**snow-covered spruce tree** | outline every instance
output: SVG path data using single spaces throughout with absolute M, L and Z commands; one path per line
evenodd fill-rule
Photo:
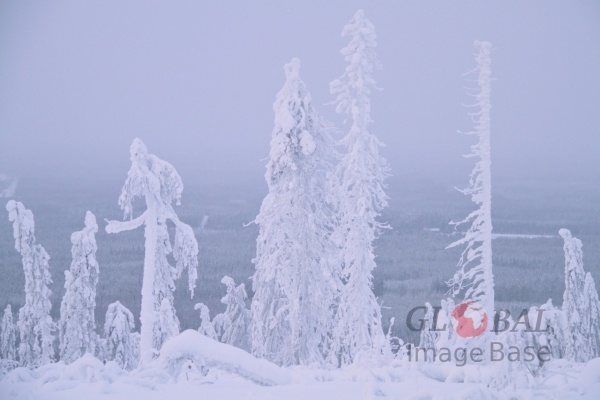
M 226 276 L 220 281 L 227 286 L 227 293 L 220 301 L 227 306 L 224 313 L 215 316 L 213 323 L 218 326 L 218 331 L 222 331 L 220 341 L 246 350 L 250 350 L 249 334 L 248 330 L 250 325 L 251 317 L 251 313 L 246 307 L 245 301 L 248 297 L 243 283 L 236 287 L 233 278 Z
M 155 332 L 155 342 L 160 343 L 164 343 L 169 339 L 179 334 L 179 325 L 172 322 L 178 320 L 175 314 L 175 310 L 170 299 L 165 297 L 162 300 L 157 316 L 157 320 L 156 324 L 159 328 L 157 332 Z
M 434 323 L 434 310 L 430 303 L 425 302 L 426 312 L 424 317 L 425 323 L 422 330 L 420 334 L 420 339 L 419 348 L 426 349 L 432 349 L 437 351 L 437 344 L 439 337 L 439 332 L 433 330 L 435 326 Z
M 271 146 L 265 175 L 269 191 L 254 222 L 260 226 L 256 257 L 253 261 L 256 270 L 252 278 L 254 295 L 251 307 L 252 317 L 251 332 L 252 352 L 257 356 L 282 365 L 319 363 L 323 362 L 331 326 L 335 287 L 330 261 L 333 248 L 329 239 L 332 219 L 331 209 L 326 202 L 327 176 L 331 169 L 330 160 L 334 155 L 330 137 L 331 125 L 322 119 L 311 103 L 311 97 L 299 75 L 300 60 L 295 59 L 285 65 L 286 81 L 276 98 L 273 108 L 275 113 L 275 126 L 272 133 Z
M 452 348 L 455 342 L 457 335 L 451 322 L 451 314 L 455 307 L 455 303 L 451 298 L 441 300 L 441 309 L 438 314 L 437 325 L 442 330 L 438 332 L 436 346 L 438 349 L 443 347 Z
M 472 152 L 464 157 L 475 157 L 479 158 L 471 174 L 469 187 L 460 192 L 471 196 L 472 201 L 480 207 L 471 213 L 462 221 L 453 224 L 457 226 L 471 222 L 471 225 L 463 238 L 449 245 L 448 248 L 467 244 L 458 263 L 459 269 L 448 283 L 453 296 L 464 295 L 463 301 L 470 301 L 478 303 L 487 314 L 490 321 L 494 313 L 494 285 L 492 269 L 492 230 L 491 207 L 491 169 L 490 146 L 490 108 L 491 72 L 490 43 L 476 41 L 475 46 L 480 50 L 476 58 L 477 66 L 473 72 L 478 74 L 478 80 L 479 92 L 474 95 L 477 102 L 473 105 L 480 109 L 471 115 L 475 126 L 474 130 L 465 134 L 477 135 L 479 141 L 471 147 Z
M 175 287 L 174 280 L 178 278 L 184 269 L 188 269 L 189 287 L 192 297 L 197 275 L 197 265 L 198 245 L 191 227 L 180 221 L 171 205 L 173 201 L 180 201 L 183 185 L 180 177 L 172 165 L 147 152 L 147 148 L 141 140 L 136 137 L 131 146 L 130 150 L 132 165 L 118 202 L 130 221 L 107 221 L 106 232 L 113 233 L 135 229 L 141 225 L 145 225 L 145 248 L 144 271 L 142 289 L 140 354 L 142 365 L 148 364 L 158 352 L 165 341 L 179 330 L 179 323 L 173 307 L 173 291 Z M 145 198 L 147 209 L 139 217 L 132 219 L 134 199 L 139 196 Z M 176 230 L 174 246 L 171 245 L 167 228 L 167 219 L 175 224 Z M 176 267 L 170 266 L 167 256 L 172 252 L 176 262 Z M 167 313 L 171 316 L 170 321 L 164 320 Z M 165 298 L 167 303 L 162 303 Z
M 12 361 L 16 361 L 17 357 L 15 345 L 16 343 L 16 331 L 13 319 L 11 305 L 7 305 L 4 311 L 0 327 L 0 359 Z
M 131 335 L 131 341 L 132 345 L 131 346 L 132 350 L 131 351 L 132 357 L 136 364 L 136 365 L 139 364 L 140 358 L 140 348 L 141 336 L 139 332 L 132 332 Z
M 114 361 L 124 369 L 131 370 L 137 367 L 139 360 L 136 356 L 136 345 L 134 335 L 131 331 L 135 326 L 133 314 L 124 306 L 118 300 L 108 306 L 107 312 L 105 317 L 104 332 L 106 340 L 105 347 L 106 345 L 105 354 L 108 361 Z
M 16 250 L 21 253 L 23 267 L 25 275 L 25 304 L 19 311 L 18 325 L 20 337 L 20 343 L 18 352 L 20 364 L 29 367 L 36 367 L 54 361 L 54 356 L 52 331 L 55 325 L 50 316 L 51 304 L 50 298 L 51 292 L 47 286 L 52 282 L 49 271 L 48 261 L 50 257 L 41 245 L 35 244 L 34 227 L 34 220 L 32 212 L 24 207 L 22 203 L 11 200 L 5 205 L 9 215 L 9 221 L 13 222 L 13 226 Z
M 565 352 L 565 358 L 578 362 L 586 362 L 598 356 L 600 351 L 598 347 L 600 328 L 598 297 L 591 274 L 586 276 L 583 265 L 582 241 L 572 236 L 570 230 L 562 229 L 558 232 L 564 240 L 565 264 L 565 288 L 562 307 L 566 320 L 566 325 L 564 338 Z
M 210 338 L 216 340 L 220 340 L 217 334 L 213 323 L 210 318 L 210 313 L 209 309 L 205 304 L 201 303 L 197 303 L 194 307 L 195 310 L 199 310 L 201 322 L 198 332 Z
M 370 88 L 376 86 L 371 74 L 375 68 L 381 68 L 375 54 L 376 38 L 373 26 L 360 9 L 343 29 L 342 36 L 350 36 L 350 44 L 340 51 L 349 63 L 342 77 L 331 82 L 330 89 L 333 94 L 338 94 L 335 101 L 337 113 L 346 113 L 352 124 L 350 130 L 340 143 L 348 149 L 337 168 L 333 182 L 332 196 L 337 210 L 337 225 L 332 239 L 339 249 L 337 263 L 341 271 L 342 286 L 335 318 L 331 348 L 328 358 L 331 363 L 337 365 L 352 364 L 360 352 L 378 357 L 391 354 L 381 323 L 381 310 L 372 291 L 372 271 L 376 267 L 373 242 L 384 225 L 377 220 L 380 210 L 387 206 L 387 197 L 384 191 L 383 179 L 387 177 L 389 168 L 385 159 L 379 155 L 379 147 L 383 145 L 368 128 L 370 121 Z
M 95 216 L 88 210 L 85 217 L 85 227 L 82 231 L 74 232 L 71 236 L 72 248 L 71 252 L 73 259 L 69 271 L 65 271 L 65 287 L 66 291 L 61 303 L 61 316 L 58 323 L 60 343 L 60 359 L 67 364 L 71 363 L 87 352 L 94 354 L 97 340 L 95 332 L 95 308 L 96 286 L 98 282 L 99 266 L 96 260 L 97 245 L 95 237 L 98 227 Z
M 592 358 L 600 357 L 600 304 L 594 281 L 590 273 L 588 272 L 585 277 L 584 288 L 585 299 L 587 304 L 586 313 L 583 317 L 584 327 L 584 332 L 588 332 L 589 357 Z
M 524 338 L 524 334 L 525 326 L 521 324 L 516 325 L 510 316 L 508 321 L 515 331 L 509 330 L 505 331 L 494 337 L 494 342 L 500 343 L 507 353 L 506 358 L 500 361 L 488 363 L 488 376 L 484 378 L 484 382 L 487 386 L 496 390 L 502 390 L 515 392 L 516 390 L 534 386 L 536 381 L 534 374 L 538 375 L 539 368 L 533 366 L 536 360 L 533 363 L 525 361 L 526 357 L 522 355 L 516 357 L 511 361 L 510 353 L 516 348 L 522 351 L 529 345 Z
M 539 307 L 531 307 L 529 313 L 529 320 L 533 330 L 535 326 L 535 331 L 523 333 L 528 346 L 533 346 L 536 351 L 543 346 L 549 347 L 553 358 L 558 359 L 563 358 L 565 345 L 564 335 L 566 330 L 566 322 L 565 313 L 561 310 L 553 305 L 550 298 L 546 303 Z M 544 362 L 537 360 L 541 365 Z

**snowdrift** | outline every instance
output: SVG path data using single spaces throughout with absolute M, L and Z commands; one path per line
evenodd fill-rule
M 178 398 L 183 400 L 203 398 L 220 399 L 341 399 L 350 400 L 382 398 L 397 399 L 450 399 L 454 400 L 475 399 L 479 400 L 552 398 L 559 399 L 597 399 L 600 393 L 600 357 L 584 365 L 560 360 L 550 362 L 541 387 L 499 390 L 490 388 L 477 377 L 485 372 L 484 368 L 472 366 L 459 367 L 426 363 L 412 363 L 397 361 L 388 366 L 374 369 L 357 366 L 329 371 L 303 367 L 283 368 L 256 358 L 242 350 L 207 338 L 195 331 L 188 330 L 167 342 L 163 348 L 161 356 L 145 368 L 127 372 L 111 361 L 105 364 L 88 353 L 67 366 L 62 362 L 48 364 L 33 370 L 22 367 L 13 370 L 0 380 L 0 399 L 27 398 L 34 400 L 77 399 L 128 400 L 141 398 L 151 400 Z M 186 375 L 179 373 L 191 363 L 199 369 L 212 368 L 205 379 L 177 379 Z
M 171 339 L 163 345 L 160 357 L 152 364 L 157 364 L 162 369 L 168 372 L 175 381 L 181 373 L 182 368 L 186 362 L 192 361 L 196 367 L 207 368 L 215 367 L 241 376 L 258 384 L 268 386 L 288 384 L 292 382 L 292 377 L 289 371 L 263 359 L 258 359 L 245 351 L 230 345 L 218 342 L 190 329 Z

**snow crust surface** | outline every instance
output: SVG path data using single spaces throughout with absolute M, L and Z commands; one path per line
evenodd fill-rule
M 115 362 L 103 363 L 89 353 L 67 366 L 62 362 L 47 364 L 36 369 L 21 367 L 14 369 L 0 380 L 0 399 L 24 398 L 33 399 L 107 399 L 259 399 L 413 399 L 597 399 L 600 395 L 600 357 L 585 364 L 556 360 L 549 362 L 544 375 L 537 387 L 523 387 L 502 391 L 489 388 L 486 383 L 487 376 L 494 373 L 493 368 L 470 365 L 462 367 L 440 363 L 412 362 L 406 360 L 395 360 L 385 367 L 373 368 L 356 365 L 334 370 L 306 367 L 283 368 L 264 360 L 258 359 L 238 348 L 212 340 L 193 330 L 187 330 L 165 343 L 160 357 L 147 367 L 129 372 L 124 370 Z

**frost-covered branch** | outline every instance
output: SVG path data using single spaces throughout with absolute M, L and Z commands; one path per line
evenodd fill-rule
M 134 219 L 123 221 L 109 220 L 105 219 L 105 222 L 107 222 L 107 225 L 105 229 L 107 233 L 119 233 L 124 231 L 133 230 L 143 225 L 147 217 L 147 211 L 141 215 Z
M 192 228 L 188 225 L 180 221 L 178 217 L 170 204 L 166 207 L 169 213 L 169 218 L 176 224 L 176 231 L 173 251 L 173 255 L 176 261 L 176 265 L 177 277 L 180 277 L 185 268 L 188 272 L 188 285 L 191 297 L 193 298 L 197 277 L 198 255 L 199 251 L 197 242 Z

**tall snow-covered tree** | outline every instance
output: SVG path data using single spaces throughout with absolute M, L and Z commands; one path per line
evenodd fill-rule
M 95 235 L 98 230 L 95 216 L 88 210 L 85 217 L 85 228 L 81 231 L 75 232 L 71 235 L 72 249 L 72 262 L 69 271 L 65 271 L 65 287 L 66 291 L 61 303 L 61 316 L 58 323 L 60 343 L 60 359 L 68 364 L 79 358 L 87 352 L 94 354 L 97 340 L 95 332 L 95 308 L 96 286 L 98 282 L 99 266 L 96 257 L 97 248 Z
M 494 283 L 492 269 L 492 230 L 491 207 L 491 169 L 490 146 L 490 120 L 491 60 L 490 55 L 491 43 L 475 41 L 475 45 L 479 52 L 476 58 L 477 67 L 471 72 L 478 74 L 477 82 L 479 90 L 474 96 L 477 102 L 473 105 L 479 109 L 470 115 L 476 127 L 467 135 L 476 135 L 479 139 L 477 143 L 471 146 L 471 153 L 465 156 L 479 158 L 470 176 L 470 186 L 460 192 L 470 196 L 472 201 L 480 207 L 471 213 L 464 220 L 453 224 L 457 225 L 472 223 L 464 237 L 450 244 L 448 248 L 467 244 L 458 263 L 459 269 L 448 283 L 454 296 L 463 295 L 465 301 L 472 301 L 478 303 L 491 319 L 494 314 Z
M 0 326 L 0 359 L 5 360 L 16 361 L 17 357 L 15 345 L 16 343 L 16 331 L 13 319 L 11 305 L 6 305 Z
M 285 65 L 286 81 L 276 98 L 273 108 L 275 113 L 275 126 L 272 133 L 271 146 L 265 175 L 269 191 L 254 222 L 260 226 L 260 232 L 257 241 L 257 253 L 254 262 L 256 270 L 252 278 L 254 295 L 251 307 L 252 317 L 251 331 L 252 353 L 281 365 L 304 364 L 323 362 L 332 318 L 335 284 L 329 260 L 333 250 L 329 238 L 332 218 L 331 207 L 326 203 L 327 175 L 331 171 L 330 161 L 334 156 L 330 135 L 331 127 L 317 112 L 311 102 L 311 97 L 299 75 L 300 60 L 295 59 Z
M 563 302 L 562 309 L 565 314 L 566 324 L 564 339 L 565 353 L 565 358 L 578 362 L 585 362 L 598 355 L 598 347 L 592 348 L 594 342 L 598 342 L 598 335 L 600 328 L 598 317 L 598 297 L 591 274 L 587 279 L 583 266 L 582 241 L 572 236 L 570 230 L 562 229 L 558 232 L 564 240 L 565 264 L 565 290 L 563 294 Z
M 598 298 L 598 294 L 596 290 L 595 283 L 589 271 L 586 275 L 584 285 L 584 290 L 586 305 L 586 312 L 583 317 L 584 327 L 584 332 L 588 332 L 589 359 L 593 358 L 600 357 L 600 302 Z
M 118 300 L 108 306 L 107 312 L 105 317 L 104 332 L 106 340 L 105 345 L 106 346 L 105 353 L 108 361 L 115 361 L 124 369 L 131 370 L 137 367 L 139 359 L 136 356 L 136 346 L 134 334 L 131 331 L 135 326 L 133 314 L 124 306 Z
M 376 219 L 387 203 L 383 180 L 387 177 L 389 168 L 385 159 L 379 155 L 379 147 L 383 145 L 369 129 L 369 125 L 372 121 L 370 115 L 370 90 L 376 85 L 372 76 L 373 70 L 380 67 L 375 51 L 376 39 L 374 27 L 360 9 L 342 31 L 342 36 L 350 36 L 350 43 L 340 51 L 349 63 L 342 77 L 331 82 L 330 91 L 336 95 L 336 111 L 347 115 L 351 123 L 351 128 L 340 144 L 346 146 L 347 150 L 336 170 L 332 191 L 337 213 L 336 229 L 332 237 L 338 248 L 338 263 L 343 284 L 336 313 L 329 361 L 334 364 L 345 365 L 353 363 L 359 353 L 380 356 L 390 354 L 389 344 L 382 329 L 380 307 L 372 290 L 372 272 L 376 266 L 373 250 L 373 242 L 384 225 Z
M 11 200 L 5 205 L 9 215 L 9 221 L 13 222 L 13 226 L 16 250 L 21 253 L 23 267 L 25 275 L 25 304 L 19 311 L 18 325 L 20 337 L 20 343 L 18 352 L 21 365 L 29 367 L 36 367 L 54 361 L 54 356 L 52 331 L 55 325 L 50 316 L 51 304 L 50 298 L 51 292 L 47 286 L 52 282 L 49 270 L 48 261 L 50 257 L 42 246 L 35 243 L 33 213 L 25 208 L 22 203 Z
M 179 220 L 172 206 L 173 201 L 180 202 L 183 185 L 180 177 L 172 165 L 149 153 L 142 140 L 135 138 L 131 146 L 130 151 L 132 164 L 119 200 L 119 204 L 129 221 L 107 221 L 106 231 L 111 234 L 133 229 L 145 225 L 145 253 L 142 289 L 140 354 L 143 366 L 151 361 L 168 338 L 179 331 L 179 324 L 173 305 L 173 292 L 175 288 L 175 279 L 179 278 L 184 269 L 188 269 L 189 287 L 192 297 L 197 276 L 198 252 L 198 245 L 191 227 Z M 145 198 L 147 209 L 140 216 L 132 219 L 134 199 L 139 196 Z M 172 221 L 176 228 L 174 246 L 171 246 L 166 220 Z M 175 268 L 170 265 L 167 256 L 172 253 L 176 262 Z M 165 319 L 168 314 L 170 321 Z
M 221 299 L 221 303 L 225 304 L 226 308 L 225 312 L 216 316 L 213 321 L 217 331 L 221 331 L 220 341 L 246 350 L 250 350 L 249 341 L 249 328 L 251 320 L 251 313 L 246 307 L 245 301 L 248 297 L 243 283 L 236 287 L 233 278 L 226 276 L 220 281 L 227 286 L 227 294 Z

